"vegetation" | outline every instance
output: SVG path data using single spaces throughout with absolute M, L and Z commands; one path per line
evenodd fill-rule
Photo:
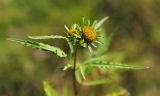
M 108 18 L 107 16 L 99 21 L 96 20 L 92 22 L 91 20 L 84 18 L 82 24 L 74 24 L 69 28 L 65 25 L 66 32 L 66 36 L 60 36 L 56 35 L 50 36 L 28 36 L 28 38 L 33 39 L 65 39 L 68 44 L 70 48 L 70 51 L 68 55 L 63 51 L 59 48 L 46 44 L 37 42 L 30 40 L 10 39 L 8 40 L 14 41 L 27 46 L 45 51 L 49 51 L 54 53 L 55 54 L 60 57 L 68 58 L 68 61 L 66 66 L 64 66 L 64 71 L 65 71 L 71 68 L 72 70 L 73 84 L 74 96 L 77 96 L 78 94 L 79 89 L 77 87 L 77 82 L 78 80 L 80 84 L 83 84 L 85 81 L 87 77 L 86 76 L 91 74 L 91 73 L 94 68 L 98 68 L 100 69 L 102 68 L 107 70 L 113 68 L 133 69 L 145 69 L 148 67 L 139 67 L 117 63 L 109 61 L 108 61 L 103 57 L 107 57 L 106 53 L 108 48 L 106 48 L 103 51 L 104 47 L 109 47 L 109 45 L 112 39 L 113 35 L 112 33 L 109 37 L 103 37 L 103 41 L 100 42 L 101 39 L 102 41 L 102 37 L 100 34 L 101 31 L 103 31 L 100 27 Z M 76 63 L 78 58 L 77 57 L 77 52 L 80 46 L 85 47 L 83 48 L 88 48 L 90 52 L 92 55 L 83 62 L 77 65 Z M 47 96 L 58 96 L 56 92 L 54 92 L 49 84 L 45 80 L 44 85 Z M 87 85 L 96 85 L 105 83 L 104 81 L 98 80 L 89 81 Z M 93 53 L 93 51 L 92 47 L 96 47 L 95 48 L 99 47 L 102 49 L 100 49 L 95 53 Z M 102 46 L 98 46 L 98 44 L 105 44 Z M 71 64 L 69 63 L 73 61 L 73 63 Z M 105 43 L 100 43 L 103 42 Z
M 136 0 L 132 1 L 124 0 L 122 1 L 108 0 L 85 0 L 44 0 L 0 0 L 0 68 L 0 96 L 45 96 L 51 92 L 45 90 L 53 90 L 54 95 L 63 96 L 70 96 L 74 95 L 73 84 L 73 67 L 74 57 L 71 53 L 70 49 L 73 44 L 68 37 L 66 33 L 69 33 L 64 26 L 65 23 L 69 30 L 73 26 L 71 25 L 77 24 L 86 32 L 82 34 L 88 37 L 85 40 L 90 41 L 95 44 L 97 48 L 92 44 L 89 45 L 93 48 L 89 51 L 91 48 L 86 46 L 82 39 L 77 51 L 76 66 L 76 85 L 79 96 L 147 96 L 160 96 L 159 87 L 159 61 L 160 31 L 159 23 L 160 21 L 159 7 L 160 3 L 159 0 Z M 91 38 L 87 36 L 89 32 L 85 30 L 94 30 L 91 28 L 86 27 L 83 29 L 83 20 L 80 18 L 85 17 L 90 19 L 91 25 L 96 17 L 98 22 L 106 16 L 110 16 L 107 21 L 103 22 L 102 31 L 98 32 L 92 34 Z M 16 44 L 7 40 L 7 38 L 17 38 L 12 41 L 28 43 L 29 47 L 33 44 L 35 44 L 34 49 L 22 46 Z M 142 66 L 149 66 L 150 68 L 146 70 L 139 70 L 127 69 L 130 67 L 138 68 Z M 34 36 L 46 36 L 46 35 L 55 39 L 40 39 Z M 98 44 L 94 41 L 99 40 L 102 44 Z M 56 50 L 62 51 L 56 55 Z M 45 93 L 43 89 L 42 85 L 51 87 L 44 87 Z M 72 53 L 74 55 L 74 45 Z M 44 51 L 34 50 L 36 49 L 40 49 Z M 67 40 L 72 43 L 69 45 Z M 99 38 L 94 39 L 96 35 Z M 27 35 L 31 35 L 27 39 Z M 112 67 L 113 64 L 117 66 Z M 45 81 L 45 83 L 41 83 Z

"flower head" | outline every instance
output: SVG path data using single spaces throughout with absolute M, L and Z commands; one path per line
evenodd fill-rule
M 66 36 L 73 38 L 80 37 L 81 34 L 80 33 L 81 29 L 78 24 L 74 24 L 70 27 L 72 28 L 68 28 L 65 24 L 65 29 L 67 30 L 66 34 L 68 35 Z
M 109 18 L 107 17 L 106 17 L 102 19 L 98 22 L 96 19 L 94 22 L 91 22 L 91 20 L 84 18 L 83 19 L 82 25 L 80 27 L 79 24 L 74 24 L 70 27 L 72 28 L 68 28 L 65 24 L 66 31 L 67 29 L 66 35 L 67 33 L 67 36 L 72 43 L 78 45 L 85 47 L 88 47 L 91 52 L 92 52 L 92 46 L 94 47 L 98 47 L 96 46 L 97 42 L 98 44 L 100 43 L 97 38 L 98 36 L 98 32 L 101 31 L 100 28 L 103 23 Z
M 85 40 L 88 42 L 94 42 L 92 41 L 96 40 L 96 34 L 95 30 L 91 27 L 90 26 L 86 26 L 84 27 L 83 28 L 83 32 L 82 30 Z
M 75 36 L 78 34 L 78 30 L 76 29 L 69 29 L 68 33 L 70 34 L 68 35 Z

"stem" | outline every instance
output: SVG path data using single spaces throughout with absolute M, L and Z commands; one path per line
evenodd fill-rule
M 74 49 L 75 51 L 74 52 L 74 56 L 73 69 L 73 73 L 72 71 L 73 75 L 72 73 L 73 81 L 73 85 L 74 95 L 77 96 L 78 94 L 77 86 L 76 81 L 76 62 L 77 48 L 79 46 L 75 45 Z

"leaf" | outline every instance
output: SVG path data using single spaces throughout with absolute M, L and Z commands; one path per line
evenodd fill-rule
M 93 51 L 91 46 L 89 44 L 88 47 L 89 51 L 92 55 L 93 53 Z
M 80 72 L 84 80 L 86 80 L 86 79 L 83 67 L 81 65 L 80 68 Z
M 105 41 L 103 44 L 99 45 L 97 52 L 94 54 L 97 56 L 101 56 L 105 54 L 107 54 L 105 53 L 109 51 L 108 50 L 111 44 L 112 40 L 114 36 L 114 32 L 110 33 L 112 34 L 108 34 L 110 35 L 106 37 L 108 38 L 101 38 L 101 41 Z
M 8 39 L 8 40 L 16 42 L 21 44 L 27 46 L 37 49 L 45 51 L 49 51 L 55 53 L 57 56 L 62 57 L 66 57 L 67 56 L 65 52 L 60 49 L 53 46 L 48 45 L 46 44 L 33 41 L 27 40 L 13 39 Z
M 50 36 L 28 36 L 28 38 L 33 39 L 63 39 L 67 37 L 56 35 L 52 35 Z
M 91 22 L 90 20 L 87 20 L 87 24 L 88 26 L 92 23 Z
M 74 24 L 70 27 L 73 29 L 76 29 L 77 25 L 78 24 Z
M 70 64 L 68 64 L 64 66 L 63 71 L 65 71 L 70 68 L 72 68 L 72 65 Z
M 69 32 L 69 28 L 65 25 L 64 24 L 65 29 Z
M 44 90 L 46 94 L 46 96 L 58 96 L 56 92 L 49 83 L 48 81 L 44 81 L 43 84 Z
M 82 20 L 82 22 L 85 26 L 86 22 L 86 17 L 83 17 Z
M 108 15 L 107 17 L 102 18 L 99 22 L 95 24 L 94 28 L 97 29 L 108 19 L 109 19 Z
M 116 63 L 108 61 L 97 60 L 95 61 L 90 62 L 87 66 L 95 67 L 102 68 L 114 68 L 127 69 L 146 69 L 150 67 L 138 66 L 128 65 L 126 64 Z
M 91 73 L 94 68 L 89 66 L 86 66 L 85 71 L 84 70 L 85 76 L 86 76 L 90 74 L 91 74 Z
M 97 57 L 91 58 L 86 60 L 77 66 L 79 67 L 79 65 L 81 65 L 88 64 L 97 60 L 99 60 L 103 58 L 104 56 L 105 55 Z
M 94 21 L 92 25 L 93 28 L 97 23 L 99 21 L 95 20 Z
M 52 35 L 50 36 L 28 36 L 28 38 L 33 39 L 62 39 L 66 40 L 70 48 L 71 54 L 72 54 L 74 50 L 73 51 L 73 46 L 72 45 L 68 38 L 67 38 L 63 36 L 56 35 Z
M 77 82 L 81 84 L 83 79 L 82 80 L 82 76 L 80 72 L 78 71 L 76 71 L 76 78 Z
M 103 84 L 110 82 L 112 81 L 105 79 L 102 79 L 98 80 L 86 81 L 83 82 L 83 85 L 89 86 L 93 86 Z

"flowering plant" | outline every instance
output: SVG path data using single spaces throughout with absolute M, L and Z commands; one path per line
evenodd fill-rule
M 73 88 L 75 96 L 78 94 L 77 83 L 77 82 L 82 85 L 93 85 L 102 84 L 106 82 L 103 80 L 92 80 L 88 83 L 85 82 L 89 73 L 91 73 L 94 68 L 102 69 L 106 68 L 114 68 L 133 69 L 143 69 L 147 67 L 139 67 L 126 64 L 116 63 L 105 59 L 106 54 L 105 53 L 109 50 L 107 50 L 109 46 L 113 36 L 113 34 L 112 34 L 105 38 L 101 36 L 101 34 L 103 30 L 101 27 L 104 22 L 108 19 L 108 17 L 104 17 L 99 21 L 96 20 L 92 21 L 88 19 L 84 18 L 82 19 L 82 23 L 78 24 L 74 24 L 69 27 L 65 26 L 67 25 L 64 26 L 66 30 L 65 29 L 66 36 L 55 35 L 49 36 L 28 36 L 29 40 L 13 39 L 14 38 L 10 39 L 9 40 L 20 43 L 21 44 L 32 47 L 33 48 L 39 49 L 43 51 L 49 51 L 60 57 L 67 58 L 68 56 L 69 60 L 68 64 L 65 65 L 63 69 L 64 71 L 70 69 L 72 70 L 73 84 Z M 68 54 L 59 48 L 50 45 L 35 41 L 33 41 L 37 39 L 65 39 L 68 44 L 70 49 L 69 54 Z M 91 54 L 91 56 L 85 61 L 80 64 L 76 64 L 77 58 L 77 51 L 81 45 L 82 47 L 87 48 L 88 48 Z M 44 83 L 46 94 L 50 94 L 46 96 L 56 96 L 54 95 L 49 95 L 53 93 L 53 92 L 47 90 L 52 90 L 47 82 Z M 93 52 L 92 47 L 98 48 L 96 52 Z M 103 38 L 103 44 L 102 41 L 101 41 Z M 73 61 L 71 64 L 70 61 Z M 99 45 L 100 43 L 101 45 L 101 46 Z

